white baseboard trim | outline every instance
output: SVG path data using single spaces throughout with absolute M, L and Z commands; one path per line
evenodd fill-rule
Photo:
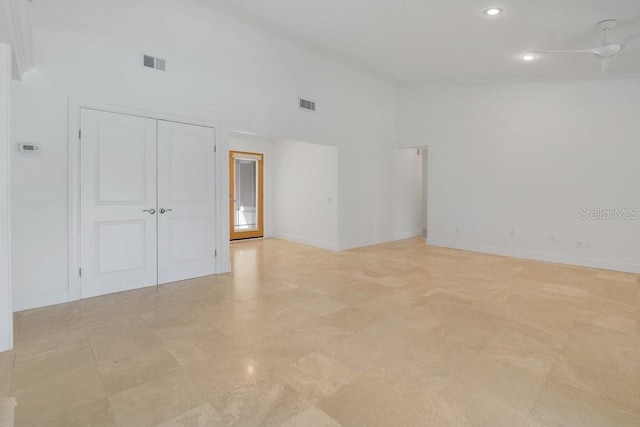
M 69 302 L 69 294 L 68 289 L 61 290 L 31 295 L 14 295 L 14 302 L 13 306 L 14 312 L 37 308 Z
M 333 251 L 337 251 L 337 245 L 333 243 L 326 242 L 313 239 L 306 238 L 289 235 L 284 233 L 274 232 L 272 234 L 273 238 L 289 241 L 305 245 Z
M 358 241 L 344 242 L 339 244 L 339 250 L 342 251 L 359 248 L 381 244 L 390 242 L 396 240 L 389 236 L 382 238 L 369 239 Z
M 218 274 L 224 274 L 230 272 L 231 272 L 231 262 L 229 261 L 221 261 L 223 262 L 219 262 L 219 270 L 215 273 Z
M 70 297 L 67 289 L 66 289 L 32 295 L 14 295 L 13 307 L 13 311 L 16 312 L 43 307 L 65 303 L 75 300 Z M 223 274 L 231 271 L 231 261 L 223 261 L 219 263 L 220 271 L 216 272 L 216 274 Z M 3 348 L 2 343 L 0 341 L 0 348 Z M 90 298 L 90 296 L 85 296 L 85 298 Z
M 0 329 L 0 353 L 14 349 L 13 348 L 14 343 L 13 340 L 13 330 L 8 328 L 13 328 L 13 321 L 6 321 L 4 325 Z
M 394 241 L 399 240 L 403 240 L 412 238 L 417 237 L 422 235 L 422 230 L 413 230 L 413 231 L 394 233 L 393 239 Z
M 427 238 L 427 245 L 470 251 L 519 258 L 563 264 L 622 272 L 640 274 L 640 264 L 632 264 L 613 261 L 584 258 L 525 250 L 489 246 L 470 243 L 449 241 L 441 239 Z
M 384 238 L 370 239 L 359 241 L 354 241 L 343 243 L 336 245 L 312 239 L 302 238 L 282 233 L 275 232 L 272 234 L 274 238 L 280 239 L 333 251 L 343 251 L 380 244 L 387 243 L 393 241 L 407 239 L 423 235 L 421 229 L 408 232 L 395 234 L 393 238 Z
M 5 337 L 4 335 L 3 338 L 0 342 L 0 353 L 7 351 L 9 351 L 13 349 L 13 336 L 9 337 L 8 333 Z

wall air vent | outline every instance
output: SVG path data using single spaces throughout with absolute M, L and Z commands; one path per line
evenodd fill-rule
M 166 71 L 166 60 L 164 59 L 154 57 L 147 55 L 143 55 L 143 65 L 144 67 L 153 68 L 162 71 Z
M 299 101 L 299 107 L 304 110 L 314 112 L 316 111 L 316 103 L 312 101 L 307 100 L 300 98 Z

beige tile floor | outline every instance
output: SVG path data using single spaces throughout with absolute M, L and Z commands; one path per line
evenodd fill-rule
M 0 394 L 17 397 L 16 425 L 170 426 L 265 425 L 314 426 L 474 425 L 495 426 L 640 426 L 640 276 L 429 247 L 418 238 L 340 253 L 334 253 L 277 240 L 243 242 L 232 244 L 233 273 L 23 312 L 16 315 L 16 350 L 0 355 Z

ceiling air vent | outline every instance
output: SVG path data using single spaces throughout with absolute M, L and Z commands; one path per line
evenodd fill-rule
M 143 55 L 143 64 L 145 67 L 152 68 L 162 71 L 166 71 L 166 61 L 165 59 L 157 58 L 147 55 Z
M 316 111 L 316 103 L 311 101 L 300 98 L 299 101 L 299 107 L 304 110 L 314 112 Z

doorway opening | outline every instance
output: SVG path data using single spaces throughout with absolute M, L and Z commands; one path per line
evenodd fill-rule
M 427 195 L 428 185 L 428 146 L 406 147 L 397 149 L 394 154 L 393 195 L 393 240 L 401 240 L 421 236 L 426 239 L 427 235 L 427 227 L 428 199 Z
M 422 237 L 426 240 L 427 238 L 428 210 L 428 155 L 429 157 L 428 146 L 418 147 L 418 152 L 421 158 L 420 189 L 420 210 L 421 232 Z
M 260 153 L 237 151 L 229 151 L 229 169 L 230 173 L 229 180 L 230 189 L 229 193 L 230 209 L 230 241 L 254 238 L 260 238 L 264 236 L 264 211 L 263 207 L 264 183 L 264 155 Z

